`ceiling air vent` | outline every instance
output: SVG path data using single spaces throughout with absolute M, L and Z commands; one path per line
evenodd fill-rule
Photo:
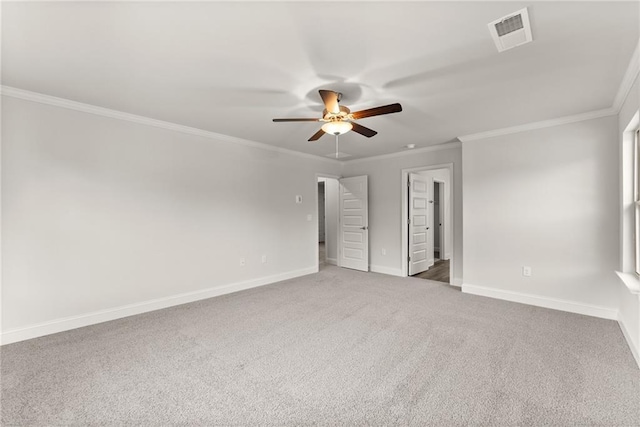
M 525 44 L 532 41 L 532 36 L 527 7 L 521 10 L 501 18 L 488 24 L 489 29 L 498 50 L 500 52 Z

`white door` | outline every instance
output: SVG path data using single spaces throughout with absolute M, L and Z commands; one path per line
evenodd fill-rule
M 426 229 L 427 233 L 427 261 L 429 268 L 435 264 L 435 252 L 434 244 L 435 240 L 434 236 L 435 231 L 434 216 L 434 181 L 433 177 L 427 177 L 427 197 L 428 201 L 427 206 L 427 225 Z
M 368 209 L 367 176 L 358 176 L 356 177 L 344 178 L 340 179 L 340 223 L 339 266 L 364 271 L 369 271 L 368 236 Z
M 446 248 L 445 235 L 445 219 L 446 221 L 445 212 L 445 182 L 440 182 L 438 186 L 439 194 L 439 213 L 438 217 L 439 219 L 439 223 L 434 225 L 436 228 L 436 230 L 439 234 L 440 250 L 439 259 L 445 259 Z
M 410 173 L 408 185 L 409 189 L 409 216 L 408 220 L 409 234 L 409 275 L 414 275 L 426 270 L 433 264 L 433 235 L 429 220 L 429 205 L 431 205 L 431 212 L 433 212 L 433 205 L 430 201 L 429 195 L 433 192 L 433 178 L 415 173 Z M 431 223 L 433 220 L 433 214 L 431 214 Z M 431 240 L 429 237 L 429 231 L 431 231 Z

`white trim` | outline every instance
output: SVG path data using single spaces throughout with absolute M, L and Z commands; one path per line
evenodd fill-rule
M 640 281 L 636 275 L 631 273 L 625 273 L 617 271 L 615 272 L 621 280 L 625 285 L 631 294 L 636 294 L 636 295 L 640 294 Z
M 399 152 L 392 153 L 350 160 L 342 161 L 343 164 L 349 164 L 349 165 L 362 162 L 380 160 L 398 157 L 409 156 L 413 156 L 417 154 L 436 151 L 459 148 L 461 147 L 461 141 L 453 141 L 446 143 L 428 146 L 423 148 L 415 149 L 409 149 Z
M 637 44 L 620 85 L 612 106 L 616 113 L 619 113 L 632 87 L 640 72 L 640 38 Z
M 464 293 L 476 295 L 541 307 L 585 315 L 612 320 L 618 320 L 618 310 L 611 308 L 586 304 L 565 300 L 499 289 L 462 283 L 462 293 Z
M 455 278 L 454 276 L 453 280 L 450 280 L 450 285 L 461 288 L 463 283 L 463 279 L 461 278 Z
M 307 268 L 241 282 L 233 283 L 211 288 L 179 294 L 112 308 L 54 320 L 4 332 L 0 336 L 0 343 L 3 345 L 61 332 L 148 312 L 223 295 L 261 286 L 318 272 L 317 266 Z
M 638 366 L 640 369 L 640 350 L 634 344 L 630 334 L 622 320 L 618 320 L 618 323 L 625 339 Z
M 635 253 L 633 232 L 635 225 L 635 210 L 634 206 L 635 202 L 634 187 L 633 183 L 634 179 L 634 161 L 633 156 L 636 136 L 635 135 L 636 131 L 640 125 L 640 111 L 636 111 L 620 136 L 619 147 L 619 192 L 620 214 L 619 241 L 620 259 L 619 272 L 630 272 L 635 271 Z
M 3 213 L 2 204 L 1 189 L 3 188 L 2 181 L 2 155 L 3 151 L 2 146 L 2 137 L 0 137 L 0 224 L 3 224 L 2 217 L 2 211 Z M 4 275 L 2 272 L 3 268 L 2 243 L 2 228 L 0 225 L 0 297 L 1 299 L 3 281 L 2 278 Z M 0 300 L 0 331 L 2 331 L 2 324 L 3 326 L 2 318 L 4 317 L 2 307 L 3 305 Z M 2 126 L 2 103 L 0 99 L 0 131 Z M 0 71 L 2 68 L 2 56 L 0 53 Z M 2 28 L 1 22 L 2 20 L 0 18 L 0 35 Z M 0 334 L 0 344 L 1 342 L 1 332 Z M 0 14 L 1 12 L 1 3 L 0 5 Z M 0 78 L 1 76 L 1 70 L 0 72 Z
M 399 269 L 391 267 L 388 267 L 376 265 L 370 265 L 370 271 L 376 273 L 384 274 L 394 276 L 403 277 L 402 275 L 402 271 Z
M 336 265 L 337 267 L 337 259 L 335 258 L 326 258 L 325 262 L 332 265 Z
M 610 108 L 557 118 L 536 122 L 529 123 L 517 126 L 493 130 L 484 132 L 460 136 L 457 138 L 464 143 L 481 140 L 494 137 L 501 136 L 556 126 L 605 117 L 617 115 L 619 113 L 612 106 Z
M 341 165 L 341 161 L 324 157 L 273 146 L 267 144 L 226 135 L 164 121 L 92 105 L 24 90 L 2 85 L 0 90 L 1 95 L 82 112 L 159 128 L 207 138 L 223 142 L 277 152 L 305 158 Z
M 460 136 L 458 138 L 462 143 L 527 131 L 545 128 L 588 120 L 617 115 L 620 111 L 634 84 L 640 73 L 640 39 L 639 39 L 617 92 L 615 98 L 611 107 L 604 109 L 542 121 L 529 123 L 517 126 Z

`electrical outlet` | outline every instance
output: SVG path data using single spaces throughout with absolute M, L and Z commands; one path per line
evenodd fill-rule
M 263 264 L 267 263 L 267 255 L 265 254 L 266 255 L 262 255 L 262 262 Z
M 246 262 L 245 258 L 243 257 L 241 258 L 240 259 L 240 266 L 245 266 Z
M 381 254 L 384 255 L 386 255 L 386 248 L 382 248 L 381 250 Z
M 529 266 L 523 266 L 522 269 L 522 275 L 525 277 L 531 277 L 532 275 L 532 268 Z

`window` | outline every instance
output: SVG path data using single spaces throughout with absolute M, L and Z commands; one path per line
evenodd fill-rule
M 621 181 L 620 218 L 621 222 L 620 247 L 620 266 L 619 275 L 622 280 L 633 293 L 640 292 L 640 110 L 637 110 L 622 133 L 620 144 L 620 162 L 621 168 L 620 173 Z
M 634 156 L 633 191 L 635 214 L 634 241 L 635 243 L 635 273 L 640 275 L 640 169 L 640 128 L 635 133 L 633 152 Z

